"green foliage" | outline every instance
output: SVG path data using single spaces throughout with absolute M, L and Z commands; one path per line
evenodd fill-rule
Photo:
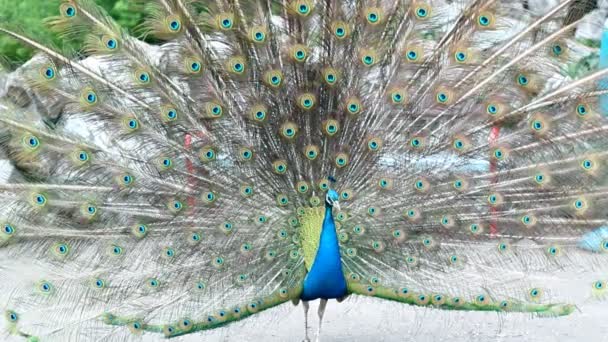
M 0 21 L 23 28 L 27 28 L 28 32 L 36 33 L 38 38 L 42 40 L 58 42 L 58 39 L 43 28 L 42 19 L 52 14 L 57 11 L 59 4 L 59 0 L 50 0 L 46 1 L 30 0 L 19 1 L 9 0 L 0 0 Z M 32 53 L 32 49 L 4 35 L 0 35 L 0 55 L 5 56 L 10 60 L 24 61 L 30 58 Z
M 96 2 L 106 10 L 117 22 L 122 27 L 133 33 L 133 28 L 142 23 L 144 18 L 144 15 L 140 8 L 129 4 L 128 0 L 96 0 Z
M 76 49 L 79 42 L 65 42 L 58 38 L 56 34 L 48 30 L 44 23 L 44 19 L 51 16 L 58 15 L 58 10 L 61 0 L 0 0 L 0 22 L 7 23 L 8 26 L 15 26 L 24 29 L 36 39 L 43 42 L 52 42 L 59 47 L 63 46 Z M 131 30 L 143 21 L 143 14 L 128 4 L 128 0 L 96 0 L 97 4 L 104 8 L 122 27 Z M 0 35 L 0 56 L 5 56 L 7 59 L 17 63 L 21 63 L 27 61 L 32 55 L 34 51 L 30 48 L 15 40 L 4 35 Z

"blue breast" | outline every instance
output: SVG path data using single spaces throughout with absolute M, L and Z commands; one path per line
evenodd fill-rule
M 312 268 L 305 278 L 301 299 L 307 301 L 321 298 L 326 299 L 339 298 L 345 296 L 347 292 L 346 282 L 342 270 L 340 251 L 332 213 L 332 208 L 326 204 L 326 210 L 321 233 L 319 246 Z

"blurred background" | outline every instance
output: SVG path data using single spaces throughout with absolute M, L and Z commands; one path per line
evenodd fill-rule
M 78 46 L 78 42 L 65 43 L 56 35 L 46 29 L 43 19 L 51 16 L 58 15 L 58 7 L 62 0 L 0 0 L 0 18 L 3 23 L 16 24 L 25 29 L 30 33 L 44 41 L 51 40 L 56 44 L 67 49 Z M 585 40 L 588 44 L 599 46 L 602 26 L 608 14 L 608 0 L 576 0 L 569 7 L 569 15 L 564 24 L 568 24 L 582 18 L 584 19 L 577 27 L 576 37 L 580 40 Z M 145 0 L 95 0 L 93 1 L 105 9 L 122 27 L 128 29 L 132 34 L 136 34 L 139 26 L 143 21 L 143 16 L 137 3 L 145 3 Z M 25 62 L 31 58 L 34 52 L 31 48 L 25 46 L 5 36 L 0 36 L 0 55 L 17 64 Z M 560 0 L 512 0 L 512 2 L 520 2 L 522 7 L 530 10 L 533 14 L 540 15 L 557 4 Z M 457 2 L 453 0 L 442 0 L 448 3 Z M 204 6 L 200 6 L 199 11 L 205 11 Z M 149 38 L 143 40 L 153 43 Z
M 13 0 L 0 0 L 0 16 L 3 22 L 7 22 L 11 24 L 18 24 L 42 40 L 46 41 L 50 40 L 59 46 L 65 45 L 58 36 L 47 30 L 44 24 L 44 18 L 51 16 L 58 15 L 58 9 L 61 1 L 57 0 L 25 0 L 21 1 Z M 143 17 L 142 13 L 138 11 L 136 7 L 128 4 L 127 0 L 95 0 L 96 3 L 102 7 L 123 27 L 134 30 L 137 25 L 141 23 Z M 30 59 L 34 53 L 33 49 L 23 45 L 3 34 L 0 38 L 0 54 L 14 63 L 23 63 Z M 71 42 L 66 48 L 77 46 L 76 42 Z

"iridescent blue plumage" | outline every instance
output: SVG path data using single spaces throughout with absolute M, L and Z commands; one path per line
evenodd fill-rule
M 135 38 L 92 0 L 62 0 L 58 14 L 45 22 L 61 37 L 75 39 L 74 51 L 30 37 L 9 23 L 0 22 L 0 36 L 19 40 L 41 52 L 8 78 L 0 93 L 0 155 L 15 166 L 15 175 L 0 185 L 0 301 L 5 317 L 0 322 L 0 339 L 136 341 L 154 339 L 159 332 L 168 338 L 218 328 L 291 301 L 304 307 L 304 341 L 308 341 L 309 301 L 319 299 L 317 342 L 328 300 L 362 295 L 426 308 L 556 316 L 568 315 L 590 298 L 608 299 L 608 195 L 608 120 L 603 116 L 605 88 L 597 83 L 608 76 L 608 69 L 579 73 L 597 59 L 596 43 L 580 42 L 568 8 L 578 0 L 557 1 L 551 12 L 526 10 L 515 0 L 391 1 L 347 1 L 331 0 L 243 1 L 147 0 L 138 30 L 153 46 Z M 458 321 L 456 313 L 447 313 L 447 321 Z
M 337 191 L 329 190 L 327 198 L 332 201 L 326 201 L 325 208 L 325 213 L 320 238 L 319 247 L 312 268 L 304 280 L 303 291 L 301 295 L 301 299 L 307 301 L 321 298 L 326 299 L 340 298 L 345 296 L 347 289 L 346 282 L 343 275 L 341 261 L 339 245 L 332 210 L 333 201 L 337 201 L 338 197 Z

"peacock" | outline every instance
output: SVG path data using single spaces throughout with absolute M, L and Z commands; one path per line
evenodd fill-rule
M 132 1 L 147 19 L 130 33 L 91 0 L 63 0 L 46 25 L 64 39 L 78 43 L 77 50 L 35 38 L 26 28 L 0 22 L 0 32 L 40 51 L 22 68 L 20 81 L 44 108 L 59 108 L 51 118 L 4 98 L 0 104 L 1 147 L 22 176 L 0 185 L 0 302 L 4 310 L 3 339 L 35 341 L 121 341 L 161 337 L 171 338 L 221 327 L 289 302 L 304 308 L 304 341 L 310 341 L 308 322 L 309 301 L 320 299 L 318 318 L 321 323 L 328 300 L 367 296 L 431 309 L 523 313 L 536 317 L 567 316 L 589 300 L 605 298 L 608 275 L 608 123 L 600 102 L 608 93 L 600 82 L 608 76 L 608 69 L 589 70 L 573 78 L 567 71 L 596 49 L 573 37 L 581 16 L 570 16 L 581 1 L 560 0 L 536 12 L 514 1 L 488 0 L 176 0 Z M 566 273 L 585 280 L 585 287 L 567 287 Z

